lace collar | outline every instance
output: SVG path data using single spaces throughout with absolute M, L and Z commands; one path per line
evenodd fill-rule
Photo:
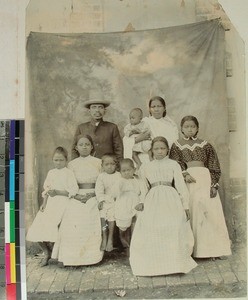
M 195 137 L 187 137 L 183 136 L 183 139 L 189 141 L 187 140 L 191 140 L 196 141 L 197 140 L 197 136 Z

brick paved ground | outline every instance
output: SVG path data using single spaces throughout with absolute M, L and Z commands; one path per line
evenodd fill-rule
M 218 260 L 212 261 L 208 259 L 201 259 L 197 260 L 198 266 L 189 273 L 184 275 L 180 274 L 166 276 L 146 277 L 137 277 L 132 274 L 128 261 L 123 253 L 114 252 L 103 260 L 100 264 L 94 266 L 73 268 L 69 267 L 63 268 L 59 268 L 55 262 L 51 262 L 48 266 L 40 268 L 39 265 L 42 256 L 27 257 L 27 289 L 29 294 L 46 293 L 79 293 L 92 291 L 115 290 L 125 290 L 147 288 L 154 289 L 164 287 L 189 286 L 216 286 L 222 284 L 231 284 L 247 281 L 246 262 L 246 252 L 245 248 L 239 248 L 233 251 L 233 255 L 225 260 Z

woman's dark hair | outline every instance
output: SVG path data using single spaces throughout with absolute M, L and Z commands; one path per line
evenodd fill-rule
M 53 155 L 53 157 L 56 153 L 61 154 L 65 157 L 66 160 L 68 160 L 68 152 L 64 147 L 60 146 L 58 147 L 54 150 Z
M 183 133 L 182 129 L 183 125 L 186 121 L 193 121 L 197 127 L 198 130 L 197 131 L 195 135 L 195 137 L 198 133 L 199 127 L 199 123 L 196 117 L 190 115 L 188 116 L 183 117 L 180 124 L 181 128 L 181 132 Z
M 160 102 L 163 106 L 165 109 L 164 114 L 163 112 L 163 117 L 167 116 L 166 115 L 166 105 L 165 101 L 162 97 L 158 96 L 156 96 L 152 97 L 149 101 L 149 109 L 151 106 L 153 101 L 156 100 L 160 101 Z M 151 116 L 151 113 L 150 114 Z
M 92 155 L 95 151 L 95 149 L 93 141 L 91 136 L 86 134 L 85 135 L 81 134 L 77 136 L 76 139 L 76 145 L 80 139 L 83 138 L 87 138 L 90 142 L 92 146 L 92 149 L 90 154 Z
M 168 149 L 168 153 L 170 148 L 169 149 L 169 145 L 168 142 L 166 138 L 161 136 L 159 136 L 155 137 L 152 141 L 151 145 L 151 149 L 152 151 L 155 142 L 163 142 L 166 146 Z M 153 157 L 153 152 L 152 155 Z

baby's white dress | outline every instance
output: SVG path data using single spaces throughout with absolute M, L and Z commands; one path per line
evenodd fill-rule
M 114 217 L 115 207 L 115 201 L 113 193 L 113 187 L 116 181 L 118 181 L 120 177 L 120 173 L 118 172 L 112 173 L 114 174 L 109 174 L 105 172 L 102 172 L 98 177 L 96 183 L 95 191 L 98 203 L 99 203 L 104 200 L 102 210 L 100 210 L 100 217 L 105 219 L 106 220 L 111 221 L 115 221 L 115 215 Z

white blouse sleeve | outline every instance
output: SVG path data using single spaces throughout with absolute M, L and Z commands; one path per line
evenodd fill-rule
M 67 183 L 66 191 L 68 191 L 69 195 L 68 197 L 70 198 L 74 196 L 78 193 L 78 188 L 79 190 L 78 186 L 77 181 L 74 174 L 72 170 L 67 169 L 68 174 Z
M 183 206 L 185 210 L 188 209 L 189 209 L 189 193 L 183 177 L 180 165 L 176 162 L 174 162 L 174 181 L 175 187 L 181 199 L 182 203 Z
M 42 193 L 42 197 L 44 198 L 49 190 L 51 190 L 52 186 L 50 185 L 52 184 L 51 181 L 51 171 L 52 171 L 51 169 L 48 173 L 46 178 L 44 182 L 43 189 L 44 189 Z
M 141 189 L 140 202 L 143 203 L 145 202 L 146 193 L 147 194 L 149 190 L 149 186 L 148 181 L 145 175 L 145 169 L 144 165 L 146 165 L 147 164 L 142 164 L 139 170 L 138 174 L 140 182 L 140 191 Z
M 148 193 L 148 185 L 147 180 L 139 179 L 140 190 L 140 194 L 139 199 L 140 197 L 140 203 L 144 203 L 145 201 L 146 194 Z
M 171 125 L 172 131 L 171 129 L 171 134 L 173 142 L 179 139 L 179 135 L 178 128 L 176 124 L 170 117 L 166 116 L 169 121 Z
M 124 134 L 126 137 L 130 137 L 131 128 L 130 124 L 127 124 L 124 128 Z
M 104 201 L 105 197 L 103 196 L 105 196 L 104 192 L 105 190 L 104 185 L 101 174 L 100 174 L 97 179 L 96 182 L 95 188 L 95 192 L 98 203 L 101 203 L 99 202 Z

